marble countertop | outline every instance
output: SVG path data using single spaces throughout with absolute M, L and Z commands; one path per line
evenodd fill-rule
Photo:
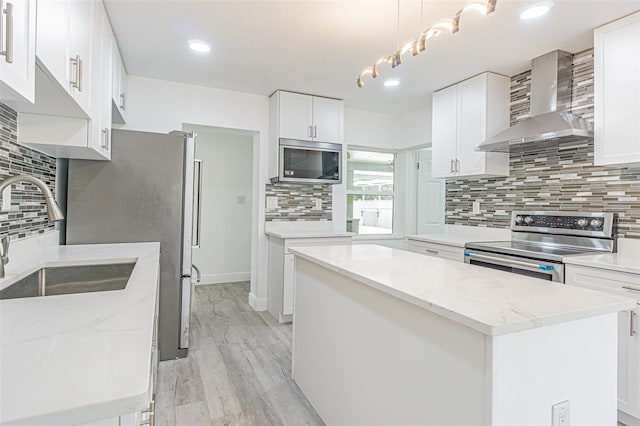
M 613 253 L 590 255 L 584 255 L 568 256 L 563 258 L 563 263 L 577 265 L 628 273 L 640 274 L 640 254 L 636 253 Z
M 465 243 L 469 242 L 490 241 L 502 241 L 511 239 L 511 232 L 509 229 L 454 225 L 447 225 L 443 231 L 438 233 L 424 234 L 406 235 L 407 239 L 447 245 L 462 248 L 464 248 Z
M 157 294 L 159 243 L 137 243 L 133 244 L 117 244 L 62 246 L 49 247 L 31 255 L 28 260 L 16 259 L 9 276 L 0 281 L 0 288 L 42 266 L 106 263 L 116 261 L 137 260 L 126 289 L 113 291 L 15 299 L 0 300 L 1 353 L 0 362 L 0 421 L 3 425 L 78 424 L 138 411 L 148 406 L 150 395 L 150 373 L 155 302 Z
M 348 232 L 343 232 L 323 231 L 311 230 L 275 231 L 269 231 L 265 231 L 266 235 L 283 239 L 306 238 L 320 238 L 343 237 L 353 237 L 356 233 Z
M 303 247 L 289 248 L 294 254 L 410 303 L 489 335 L 501 335 L 530 329 L 635 308 L 636 301 L 628 298 L 552 282 L 472 265 L 375 245 L 345 245 L 341 246 Z

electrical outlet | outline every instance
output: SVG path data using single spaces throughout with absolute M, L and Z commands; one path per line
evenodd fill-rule
M 552 405 L 552 426 L 570 426 L 570 404 L 568 400 Z
M 246 197 L 243 195 L 239 195 L 241 196 L 237 196 L 237 203 L 238 205 L 242 205 L 246 204 Z
M 267 196 L 266 199 L 266 208 L 270 209 L 274 209 L 278 207 L 278 197 L 276 196 Z
M 315 198 L 315 209 L 320 210 L 322 209 L 322 199 Z
M 480 201 L 474 201 L 472 204 L 472 208 L 473 214 L 480 214 Z
M 8 185 L 2 192 L 2 205 L 0 209 L 0 211 L 9 211 L 11 208 L 11 185 Z

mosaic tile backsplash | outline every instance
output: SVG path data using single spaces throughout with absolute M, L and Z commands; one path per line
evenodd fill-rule
M 17 113 L 6 105 L 0 102 L 0 180 L 13 175 L 27 174 L 42 179 L 55 194 L 56 159 L 17 144 Z M 31 184 L 21 183 L 12 186 L 11 206 L 10 210 L 0 212 L 0 237 L 8 234 L 12 240 L 46 232 L 54 229 L 54 225 L 48 222 L 44 198 L 40 190 Z
M 265 221 L 328 221 L 332 219 L 332 185 L 312 184 L 280 183 L 266 184 L 266 197 L 278 197 L 278 207 L 273 209 L 266 206 L 265 215 Z M 322 209 L 315 209 L 315 199 L 322 199 Z
M 529 147 L 510 154 L 510 176 L 501 178 L 450 179 L 446 185 L 446 224 L 456 224 L 508 228 L 512 210 L 604 211 L 618 213 L 618 237 L 640 238 L 640 167 L 593 166 L 593 139 L 566 145 L 550 148 Z M 571 109 L 574 114 L 593 122 L 593 48 L 573 55 L 573 81 Z M 530 81 L 530 70 L 511 77 L 511 125 L 529 113 Z M 472 214 L 472 201 L 480 201 L 481 215 Z

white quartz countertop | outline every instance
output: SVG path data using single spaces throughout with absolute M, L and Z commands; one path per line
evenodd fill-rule
M 591 255 L 584 255 L 568 256 L 563 258 L 563 263 L 597 268 L 628 273 L 640 274 L 640 253 L 636 252 L 637 253 L 614 253 Z
M 375 245 L 344 245 L 342 246 L 304 247 L 289 248 L 294 254 L 410 303 L 489 335 L 495 336 L 635 308 L 635 300 L 600 292 L 560 284 L 472 265 Z
M 136 265 L 124 290 L 15 299 L 0 300 L 1 351 L 0 356 L 0 424 L 5 425 L 45 425 L 78 424 L 138 411 L 148 405 L 150 393 L 150 373 L 154 315 L 156 303 L 159 255 L 159 243 L 138 243 L 134 244 L 120 244 L 56 246 L 43 249 L 26 261 L 17 259 L 8 277 L 0 281 L 0 288 L 6 287 L 8 281 L 21 277 L 40 267 L 73 264 L 109 263 L 136 259 Z
M 353 237 L 355 234 L 351 232 L 342 232 L 324 231 L 310 230 L 306 231 L 302 230 L 286 231 L 270 231 L 269 230 L 265 231 L 266 235 L 283 239 L 306 238 L 320 238 L 343 237 Z
M 424 234 L 406 235 L 407 239 L 447 245 L 462 248 L 468 242 L 493 241 L 502 241 L 511 239 L 511 231 L 507 229 L 470 226 L 448 225 L 442 232 L 436 233 Z

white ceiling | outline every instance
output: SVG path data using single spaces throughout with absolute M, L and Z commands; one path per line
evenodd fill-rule
M 400 36 L 397 30 L 397 0 L 226 1 L 208 0 L 104 0 L 128 74 L 265 95 L 281 89 L 344 99 L 347 107 L 399 114 L 415 110 L 426 105 L 433 91 L 484 71 L 513 75 L 530 68 L 530 58 L 555 49 L 577 52 L 593 46 L 591 29 L 640 9 L 640 0 L 555 0 L 555 6 L 547 16 L 533 21 L 520 21 L 518 15 L 522 9 L 541 0 L 498 0 L 496 11 L 487 17 L 471 12 L 462 16 L 460 32 L 454 35 L 442 35 L 431 40 L 426 51 L 416 57 L 406 56 L 403 64 L 392 70 L 390 66 L 380 67 L 380 76 L 374 80 L 368 76 L 362 89 L 355 84 L 358 73 L 381 57 L 395 51 L 398 38 L 401 43 L 418 36 L 421 30 L 444 18 L 450 18 L 458 9 L 472 1 L 400 0 Z M 192 53 L 187 46 L 187 40 L 196 38 L 210 42 L 213 51 L 206 55 Z M 389 77 L 400 77 L 401 85 L 395 88 L 384 88 L 382 82 Z

